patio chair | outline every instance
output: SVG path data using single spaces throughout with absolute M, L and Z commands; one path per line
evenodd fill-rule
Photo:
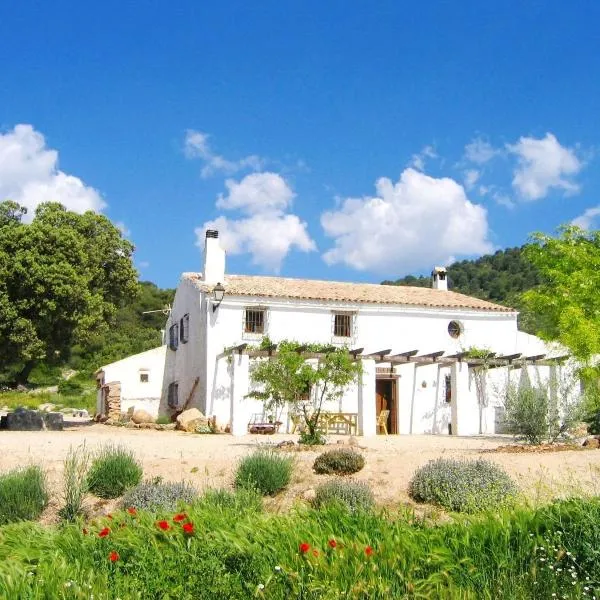
M 388 436 L 387 424 L 388 418 L 391 410 L 382 410 L 379 415 L 377 419 L 377 423 L 378 433 L 381 429 Z

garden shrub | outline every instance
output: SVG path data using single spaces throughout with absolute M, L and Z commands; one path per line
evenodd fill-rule
M 89 455 L 85 447 L 75 449 L 71 448 L 64 462 L 63 483 L 63 498 L 65 505 L 59 510 L 59 514 L 64 520 L 73 521 L 79 516 L 83 514 L 83 503 L 87 489 L 87 473 L 89 462 Z
M 327 451 L 318 456 L 315 460 L 313 467 L 316 473 L 321 474 L 335 474 L 344 475 L 356 473 L 364 467 L 365 462 L 363 456 L 352 449 L 340 448 Z
M 133 452 L 122 446 L 107 445 L 101 448 L 92 462 L 87 478 L 88 489 L 97 496 L 108 499 L 120 496 L 128 489 L 140 483 L 143 471 L 142 467 Z
M 263 495 L 273 496 L 289 484 L 293 469 L 293 458 L 289 456 L 284 456 L 273 451 L 261 449 L 242 459 L 238 466 L 235 477 L 235 488 L 254 489 Z
M 432 460 L 417 470 L 409 485 L 409 494 L 415 501 L 437 504 L 449 510 L 459 512 L 473 512 L 497 507 L 513 498 L 516 492 L 516 486 L 510 477 L 502 468 L 491 462 L 481 459 L 466 461 L 439 458 Z
M 314 431 L 312 434 L 308 429 L 304 429 L 300 432 L 299 439 L 299 444 L 312 446 L 317 445 L 326 445 L 326 438 L 324 434 L 319 431 Z
M 366 483 L 351 480 L 333 479 L 317 486 L 313 503 L 316 509 L 336 504 L 344 506 L 351 512 L 367 511 L 373 508 L 374 504 L 374 497 L 372 491 Z
M 0 475 L 0 525 L 25 520 L 34 520 L 38 518 L 48 503 L 48 494 L 45 474 L 39 466 L 32 466 L 22 469 L 15 469 L 4 474 Z
M 191 504 L 198 496 L 198 492 L 192 485 L 185 482 L 163 482 L 158 480 L 144 482 L 126 492 L 122 500 L 123 509 L 133 507 L 139 510 L 159 511 L 163 511 L 175 510 L 180 504 Z
M 165 425 L 173 423 L 173 421 L 171 417 L 167 415 L 161 415 L 156 418 L 156 419 L 155 423 Z

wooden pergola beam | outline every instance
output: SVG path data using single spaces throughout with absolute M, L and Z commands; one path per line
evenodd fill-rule
M 378 356 L 380 362 L 384 362 L 384 357 L 388 356 L 391 352 L 391 348 L 388 348 L 388 349 L 376 351 L 377 352 L 373 352 L 368 355 L 365 355 L 371 357 Z
M 417 350 L 412 350 L 410 351 L 404 352 L 392 355 L 388 358 L 393 359 L 404 359 L 403 363 L 404 362 L 409 362 L 412 357 L 417 355 L 419 351 Z
M 362 354 L 363 350 L 364 352 L 364 347 L 360 347 L 362 348 L 353 349 L 349 350 L 349 353 L 354 357 L 352 358 L 356 359 L 358 355 Z
M 445 351 L 441 350 L 442 351 L 438 351 L 426 354 L 419 356 L 415 357 L 418 359 L 428 359 L 428 358 L 432 359 L 432 362 L 436 362 L 438 358 L 439 358 L 444 355 Z
M 541 354 L 539 355 L 529 356 L 525 358 L 526 361 L 530 361 L 534 363 L 535 363 L 540 360 L 545 358 L 546 356 L 546 354 Z
M 231 352 L 234 353 L 236 352 L 241 355 L 248 345 L 247 343 L 243 343 L 231 348 Z

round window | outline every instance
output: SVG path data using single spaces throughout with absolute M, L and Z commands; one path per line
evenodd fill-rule
M 463 327 L 459 321 L 454 321 L 454 320 L 449 323 L 448 328 L 448 332 L 451 337 L 456 339 L 457 338 L 461 335 L 463 331 Z

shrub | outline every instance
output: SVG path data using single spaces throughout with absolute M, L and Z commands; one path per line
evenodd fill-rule
M 241 513 L 244 512 L 259 512 L 263 509 L 262 498 L 256 490 L 243 488 L 234 491 L 223 489 L 207 489 L 199 501 L 199 505 L 209 507 L 216 507 L 221 509 L 230 510 Z
M 125 508 L 133 507 L 140 510 L 144 509 L 149 511 L 174 510 L 181 504 L 190 504 L 198 497 L 198 492 L 192 485 L 185 482 L 168 482 L 164 483 L 160 480 L 144 482 L 129 490 L 124 496 L 122 500 L 122 506 Z
M 324 452 L 316 458 L 313 467 L 316 473 L 321 474 L 335 474 L 344 475 L 356 473 L 364 467 L 365 462 L 362 455 L 351 449 L 340 448 Z
M 0 525 L 25 520 L 34 520 L 38 518 L 48 503 L 48 494 L 45 474 L 39 466 L 31 466 L 26 468 L 12 470 L 0 476 Z
M 100 450 L 92 462 L 87 479 L 88 489 L 94 494 L 102 498 L 115 498 L 122 495 L 126 490 L 140 483 L 143 471 L 141 465 L 129 449 L 119 446 L 107 445 Z
M 155 422 L 158 424 L 164 424 L 162 425 L 170 424 L 173 422 L 171 417 L 167 415 L 161 415 L 157 417 Z
M 311 433 L 308 429 L 304 429 L 300 432 L 299 441 L 300 444 L 312 446 L 313 445 L 326 445 L 326 438 L 324 434 L 318 431 Z
M 416 471 L 409 485 L 409 494 L 415 501 L 437 504 L 449 510 L 460 512 L 472 512 L 494 508 L 510 500 L 516 494 L 516 486 L 506 472 L 494 463 L 481 459 L 470 461 L 464 461 L 440 458 L 429 462 Z
M 87 473 L 89 462 L 89 455 L 84 446 L 75 450 L 71 448 L 64 462 L 63 485 L 63 497 L 65 504 L 59 511 L 59 515 L 65 520 L 70 521 L 74 520 L 83 513 L 83 502 L 87 489 Z
M 235 478 L 235 488 L 254 489 L 263 495 L 274 495 L 289 484 L 293 469 L 293 458 L 281 455 L 269 450 L 258 450 L 251 455 L 244 457 L 238 466 Z
M 81 383 L 77 381 L 71 379 L 65 380 L 63 379 L 58 383 L 57 390 L 59 394 L 67 396 L 80 395 L 84 389 Z
M 374 503 L 374 499 L 372 491 L 366 483 L 351 480 L 333 479 L 316 487 L 313 504 L 316 508 L 320 508 L 336 504 L 344 506 L 351 512 L 367 511 L 373 508 Z

